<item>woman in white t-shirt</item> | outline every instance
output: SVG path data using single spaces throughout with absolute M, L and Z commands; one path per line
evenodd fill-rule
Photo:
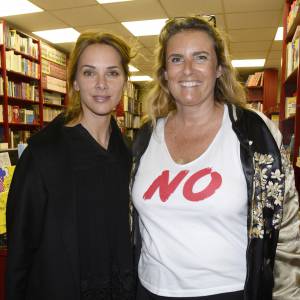
M 237 80 L 230 62 L 226 45 L 218 30 L 208 21 L 198 17 L 187 17 L 170 19 L 161 31 L 156 66 L 156 81 L 148 96 L 151 121 L 141 129 L 133 146 L 134 162 L 132 185 L 132 196 L 134 207 L 134 232 L 138 273 L 138 285 L 137 300 L 158 299 L 248 300 L 299 299 L 300 263 L 298 203 L 291 166 L 281 150 L 281 135 L 266 117 L 244 108 L 245 92 Z

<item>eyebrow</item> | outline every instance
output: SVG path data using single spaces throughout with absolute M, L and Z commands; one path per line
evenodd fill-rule
M 210 53 L 206 51 L 197 51 L 193 53 L 193 57 L 195 55 L 203 54 L 210 55 Z
M 92 68 L 92 69 L 96 69 L 96 67 L 95 66 L 86 64 L 87 65 L 83 65 L 79 68 L 81 69 L 85 67 Z M 118 66 L 111 66 L 107 67 L 107 69 L 120 69 L 120 67 Z
M 205 54 L 209 56 L 210 54 L 209 52 L 202 50 L 204 51 L 196 51 L 192 53 L 193 56 L 201 54 Z M 183 54 L 173 53 L 171 54 L 166 58 L 168 59 L 172 57 L 184 57 L 184 56 Z

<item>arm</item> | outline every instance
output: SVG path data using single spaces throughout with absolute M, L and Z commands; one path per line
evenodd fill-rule
M 27 281 L 30 275 L 30 269 L 36 252 L 39 246 L 43 225 L 44 214 L 46 205 L 46 194 L 43 185 L 42 180 L 35 163 L 34 157 L 29 145 L 24 151 L 16 167 L 12 181 L 7 203 L 7 211 L 6 216 L 7 220 L 8 254 L 6 276 L 6 300 L 16 300 L 27 299 L 26 295 Z
M 283 214 L 276 252 L 274 270 L 274 277 L 273 300 L 300 300 L 300 230 L 299 207 L 299 199 L 297 191 L 295 187 L 294 171 L 289 159 L 282 144 L 282 136 L 280 132 L 273 122 L 261 113 L 258 113 L 265 122 L 272 134 L 280 150 L 283 169 L 285 176 L 285 193 L 283 201 Z
M 294 171 L 286 155 L 284 150 L 282 150 L 282 161 L 286 179 L 285 182 L 285 194 L 283 206 L 283 216 L 277 247 L 275 259 L 274 274 L 275 285 L 273 291 L 274 300 L 296 300 L 300 299 L 300 236 L 299 229 L 300 231 L 299 208 L 299 200 L 294 181 Z

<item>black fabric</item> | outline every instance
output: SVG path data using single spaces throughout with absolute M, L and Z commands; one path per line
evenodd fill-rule
M 7 214 L 8 252 L 6 276 L 6 300 L 80 300 L 80 288 L 85 287 L 85 280 L 81 281 L 80 272 L 81 268 L 78 231 L 78 210 L 74 186 L 75 181 L 71 160 L 71 154 L 73 150 L 64 133 L 64 118 L 60 116 L 30 139 L 28 147 L 24 151 L 15 170 L 8 199 Z M 132 258 L 130 254 L 127 258 L 123 260 L 124 249 L 129 245 L 129 234 L 122 234 L 129 227 L 128 214 L 128 193 L 124 193 L 124 207 L 115 207 L 115 217 L 124 220 L 124 230 L 116 231 L 114 238 L 125 246 L 114 249 L 112 255 L 115 259 L 112 265 L 111 278 L 109 285 L 109 295 L 101 298 L 108 300 L 134 299 L 133 278 L 131 263 Z M 130 162 L 129 153 L 122 139 L 122 136 L 115 123 L 112 119 L 111 125 L 115 134 L 117 146 L 115 148 L 123 154 L 127 165 L 125 169 L 130 170 Z M 114 185 L 113 189 L 119 189 L 121 183 Z M 124 179 L 124 185 L 128 184 L 128 175 Z M 97 279 L 91 285 L 97 284 Z
M 81 289 L 81 300 L 90 299 L 96 300 L 99 299 L 110 299 L 111 295 L 113 275 L 113 269 L 120 270 L 119 261 L 127 262 L 127 270 L 132 263 L 127 259 L 132 256 L 129 241 L 129 227 L 123 226 L 127 223 L 128 217 L 128 203 L 129 195 L 128 191 L 129 173 L 128 157 L 125 156 L 119 148 L 118 137 L 115 130 L 112 131 L 107 150 L 101 147 L 85 128 L 80 125 L 73 127 L 69 127 L 65 128 L 65 134 L 70 143 L 71 153 L 71 160 L 73 172 L 75 194 L 77 210 Z M 114 249 L 122 248 L 122 251 L 115 252 Z M 127 214 L 119 213 L 123 211 L 127 212 Z
M 136 300 L 244 300 L 244 292 L 242 291 L 238 291 L 226 293 L 223 293 L 214 295 L 197 297 L 167 297 L 156 295 L 152 293 L 143 287 L 141 283 L 139 282 L 138 284 Z

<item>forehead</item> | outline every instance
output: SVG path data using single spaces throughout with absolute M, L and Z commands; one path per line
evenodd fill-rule
M 166 49 L 167 53 L 173 52 L 174 51 L 178 52 L 190 50 L 201 51 L 214 52 L 214 42 L 212 38 L 204 31 L 196 30 L 186 30 L 179 32 L 174 35 L 168 40 Z
M 117 50 L 113 47 L 109 45 L 105 44 L 101 44 L 97 43 L 99 44 L 93 44 L 86 47 L 81 54 L 78 63 L 79 65 L 88 64 L 103 64 L 108 64 L 121 65 L 121 57 Z

